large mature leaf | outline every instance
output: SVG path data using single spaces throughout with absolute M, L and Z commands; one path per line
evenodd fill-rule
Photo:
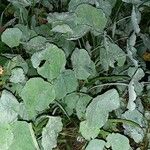
M 52 44 L 47 44 L 46 49 L 42 51 L 38 52 L 34 54 L 33 55 L 31 59 L 32 63 L 34 68 L 36 68 L 39 74 L 45 78 L 48 78 L 46 79 L 51 80 L 57 78 L 59 75 L 64 69 L 66 62 L 66 60 L 64 52 L 56 46 Z
M 85 150 L 103 150 L 105 145 L 105 141 L 96 139 L 94 139 L 90 141 Z
M 9 124 L 4 124 L 0 123 L 0 136 L 1 134 L 0 139 L 0 150 L 8 150 L 13 141 L 14 137 L 11 127 Z
M 92 127 L 96 127 L 101 128 L 107 121 L 109 115 L 109 111 L 110 112 L 118 108 L 119 108 L 120 104 L 119 96 L 118 92 L 114 89 L 112 89 L 108 91 L 103 94 L 98 96 L 92 100 L 92 101 L 87 108 L 86 113 L 86 117 L 88 125 L 88 126 Z
M 100 51 L 100 63 L 104 69 L 104 70 L 108 70 L 110 66 L 111 67 L 115 68 L 113 67 L 116 67 L 114 65 L 116 61 L 118 66 L 123 66 L 126 59 L 126 55 L 121 48 L 117 45 L 108 41 L 106 41 L 105 46 L 106 47 L 101 48 Z
M 24 102 L 25 106 L 25 107 L 27 110 L 28 116 L 29 114 L 29 119 L 30 119 L 34 118 L 37 114 L 38 112 L 42 111 L 47 108 L 48 108 L 48 106 L 55 98 L 55 93 L 54 86 L 49 83 L 45 81 L 41 78 L 32 78 L 28 80 L 22 91 L 20 95 Z
M 15 68 L 11 70 L 10 82 L 17 83 L 21 83 L 25 82 L 25 78 L 26 80 L 24 72 L 22 68 Z
M 134 127 L 129 125 L 124 124 L 123 126 L 125 129 L 124 133 L 131 137 L 132 138 L 133 138 L 136 143 L 142 142 L 142 141 L 144 137 L 144 133 L 142 129 L 138 127 Z M 136 110 L 130 111 L 131 110 L 126 111 L 123 115 L 122 113 L 122 118 L 130 120 L 135 122 L 140 125 L 140 126 L 144 128 L 146 126 L 146 122 L 144 118 L 143 117 L 142 113 L 135 109 Z
M 77 16 L 77 24 L 82 24 L 83 26 L 83 24 L 91 27 L 93 29 L 91 30 L 96 30 L 98 32 L 102 32 L 105 27 L 107 22 L 107 17 L 106 19 L 105 15 L 101 9 L 97 9 L 94 7 L 90 5 L 86 4 L 82 4 L 80 5 L 79 5 L 75 11 L 75 13 Z
M 36 150 L 34 149 L 39 150 L 34 136 L 33 131 L 30 130 L 32 130 L 30 125 L 26 122 L 22 122 L 19 121 L 15 122 L 15 123 L 11 125 L 11 127 L 14 137 L 13 141 L 11 145 L 8 150 Z
M 60 117 L 53 117 L 51 116 L 50 115 L 49 120 L 45 128 L 43 128 L 42 135 L 42 145 L 44 149 L 45 150 L 51 150 L 57 146 L 57 140 L 58 134 L 62 129 L 63 125 Z
M 71 57 L 73 68 L 77 79 L 87 79 L 90 75 L 94 75 L 95 73 L 95 65 L 92 60 L 91 60 L 89 55 L 87 51 L 83 49 L 76 49 L 73 53 Z
M 19 46 L 21 38 L 22 38 L 22 32 L 17 28 L 9 28 L 7 29 L 3 32 L 3 33 L 1 37 L 2 41 L 3 42 L 8 45 L 8 46 L 12 48 L 13 47 Z
M 3 90 L 0 100 L 0 123 L 10 123 L 16 121 L 17 119 L 19 108 L 19 106 L 20 108 L 19 103 L 16 98 L 13 94 L 5 90 Z
M 70 93 L 76 90 L 78 85 L 78 83 L 77 79 L 76 79 L 73 71 L 71 70 L 66 70 L 60 74 L 58 78 L 54 81 L 54 83 L 56 94 L 56 98 L 59 99 L 63 98 L 67 93 Z
M 101 130 L 97 127 L 95 127 L 89 126 L 91 127 L 88 126 L 87 121 L 84 121 L 80 122 L 80 129 L 79 130 L 84 138 L 87 140 L 90 140 L 96 138 L 100 131 Z
M 113 150 L 129 150 L 130 148 L 129 142 L 128 138 L 123 135 L 122 135 L 118 133 L 112 133 L 111 135 L 110 133 L 106 139 L 107 141 L 106 145 L 108 149 L 110 146 L 112 149 Z

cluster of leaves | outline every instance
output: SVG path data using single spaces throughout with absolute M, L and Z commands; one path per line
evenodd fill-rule
M 1 0 L 2 5 L 0 10 L 2 10 L 0 24 L 1 39 L 0 44 L 0 63 L 1 67 L 0 80 L 1 95 L 0 102 L 0 149 L 5 150 L 53 150 L 51 149 L 62 150 L 105 150 L 109 149 L 116 150 L 145 150 L 150 149 L 150 133 L 149 128 L 150 122 L 150 102 L 149 69 L 142 56 L 150 51 L 150 22 L 145 20 L 150 17 L 150 2 L 146 0 L 58 0 L 11 0 L 5 1 Z

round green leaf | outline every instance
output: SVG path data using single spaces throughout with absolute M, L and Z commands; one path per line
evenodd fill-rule
M 21 38 L 22 38 L 22 32 L 17 28 L 10 28 L 6 29 L 3 33 L 1 37 L 2 38 L 2 42 L 3 42 L 8 45 L 8 46 L 12 48 L 13 47 L 19 46 Z
M 53 85 L 45 81 L 41 78 L 32 78 L 28 80 L 21 93 L 21 96 L 24 102 L 28 114 L 30 119 L 35 117 L 36 116 L 38 112 L 42 111 L 47 108 L 48 108 L 49 104 L 55 99 L 55 91 Z
M 47 44 L 47 48 L 45 50 L 38 52 L 34 54 L 33 55 L 31 59 L 32 63 L 34 68 L 36 68 L 39 74 L 45 78 L 46 78 L 51 81 L 53 79 L 57 78 L 59 75 L 64 69 L 66 62 L 65 53 L 60 49 L 56 46 L 52 44 Z

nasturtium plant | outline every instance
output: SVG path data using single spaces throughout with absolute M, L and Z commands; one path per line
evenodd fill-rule
M 150 41 L 150 4 L 149 0 L 0 0 L 0 71 L 0 150 L 150 150 L 150 114 L 149 110 L 150 106 Z

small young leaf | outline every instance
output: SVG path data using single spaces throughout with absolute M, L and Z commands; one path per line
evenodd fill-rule
M 12 48 L 18 46 L 19 46 L 22 36 L 22 32 L 17 28 L 7 28 L 3 33 L 1 37 L 2 38 L 2 42 L 3 42 L 8 45 L 8 46 Z

